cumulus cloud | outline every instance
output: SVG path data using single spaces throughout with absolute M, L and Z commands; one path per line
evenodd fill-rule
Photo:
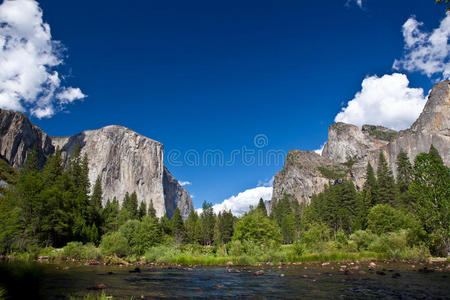
M 230 198 L 226 199 L 221 203 L 213 205 L 213 209 L 216 214 L 223 211 L 227 211 L 231 210 L 233 215 L 240 216 L 247 212 L 251 206 L 255 207 L 258 203 L 261 197 L 264 200 L 269 200 L 272 198 L 272 194 L 273 188 L 271 187 L 260 186 L 252 189 L 248 189 L 242 192 L 235 196 L 231 196 Z M 202 209 L 197 209 L 197 213 L 201 213 Z
M 362 89 L 355 95 L 335 118 L 335 122 L 341 122 L 353 124 L 361 127 L 364 124 L 381 125 L 396 130 L 406 129 L 417 119 L 423 108 L 426 102 L 423 89 L 409 87 L 409 81 L 406 75 L 398 73 L 389 75 L 385 75 L 381 77 L 375 76 L 371 76 L 364 79 L 362 83 Z
M 405 44 L 404 47 L 405 52 L 402 58 L 394 61 L 393 68 L 399 70 L 401 69 L 409 71 L 418 71 L 430 77 L 438 75 L 438 80 L 443 79 L 450 79 L 450 61 L 449 57 L 450 47 L 448 41 L 450 34 L 450 12 L 447 12 L 446 17 L 440 22 L 440 26 L 432 31 L 431 33 L 422 31 L 420 27 L 424 24 L 416 20 L 414 16 L 409 18 L 403 25 L 402 30 Z
M 188 181 L 179 181 L 179 184 L 182 186 L 191 185 L 192 183 Z
M 57 41 L 52 40 L 50 26 L 42 20 L 42 11 L 35 0 L 4 0 L 0 7 L 0 107 L 29 113 L 39 118 L 50 117 L 64 105 L 85 97 L 79 88 L 67 87 L 62 86 L 60 76 L 55 68 L 63 63 L 62 54 L 62 45 Z

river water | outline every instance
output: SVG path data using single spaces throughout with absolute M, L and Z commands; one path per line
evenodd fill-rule
M 88 289 L 98 284 L 105 284 L 106 294 L 114 296 L 114 299 L 150 299 L 173 298 L 225 298 L 240 299 L 244 298 L 263 299 L 450 299 L 450 270 L 447 262 L 431 265 L 379 262 L 374 270 L 370 270 L 367 262 L 359 264 L 332 263 L 323 267 L 320 263 L 307 263 L 278 267 L 278 265 L 253 267 L 211 267 L 179 268 L 140 266 L 138 272 L 134 271 L 135 267 L 69 265 L 68 269 L 61 265 L 44 264 L 43 293 L 50 299 L 67 299 L 68 295 L 81 296 L 100 292 Z M 257 276 L 253 273 L 259 270 L 264 270 L 264 275 Z M 347 272 L 342 271 L 345 264 Z

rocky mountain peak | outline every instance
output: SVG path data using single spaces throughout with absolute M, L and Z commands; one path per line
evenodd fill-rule
M 428 152 L 431 144 L 437 149 L 442 157 L 445 164 L 450 166 L 450 81 L 447 80 L 435 85 L 421 114 L 414 124 L 408 129 L 397 132 L 381 126 L 363 125 L 361 131 L 357 126 L 343 123 L 337 123 L 330 125 L 328 133 L 328 140 L 322 152 L 322 156 L 316 155 L 311 152 L 294 150 L 289 152 L 282 170 L 275 175 L 273 193 L 272 204 L 286 195 L 290 195 L 300 201 L 309 202 L 311 195 L 322 191 L 325 185 L 339 177 L 348 179 L 353 181 L 357 188 L 361 188 L 365 181 L 366 166 L 369 162 L 376 170 L 380 151 L 384 154 L 395 176 L 396 174 L 396 160 L 400 151 L 406 151 L 411 161 L 421 152 Z
M 426 104 L 418 119 L 415 121 L 410 130 L 415 132 L 430 133 L 438 133 L 446 136 L 450 136 L 450 81 L 447 80 L 435 85 L 431 91 Z
M 94 130 L 87 130 L 74 136 L 62 137 L 50 137 L 38 127 L 31 123 L 25 115 L 16 112 L 0 110 L 0 156 L 14 167 L 20 167 L 24 162 L 29 149 L 36 146 L 42 165 L 45 161 L 47 156 L 53 153 L 56 148 L 60 148 L 64 161 L 68 159 L 78 145 L 81 149 L 81 155 L 88 155 L 89 165 L 89 179 L 92 187 L 99 177 L 102 184 L 104 202 L 115 197 L 121 202 L 126 193 L 136 192 L 138 200 L 146 202 L 148 206 L 152 200 L 157 216 L 162 217 L 166 212 L 170 217 L 177 206 L 185 219 L 193 207 L 190 196 L 170 173 L 163 163 L 163 144 L 139 134 L 128 128 L 118 125 L 112 125 Z

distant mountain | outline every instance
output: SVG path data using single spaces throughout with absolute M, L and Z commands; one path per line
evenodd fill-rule
M 148 204 L 152 201 L 158 217 L 163 216 L 166 212 L 170 218 L 178 206 L 184 219 L 187 217 L 193 206 L 190 196 L 187 192 L 170 173 L 163 163 L 163 145 L 124 127 L 114 125 L 95 130 L 89 130 L 70 137 L 50 137 L 38 127 L 30 122 L 24 114 L 0 109 L 0 155 L 7 163 L 16 168 L 22 166 L 25 161 L 28 150 L 33 147 L 37 148 L 41 167 L 45 162 L 46 158 L 58 148 L 62 151 L 62 156 L 66 161 L 71 156 L 77 145 L 80 146 L 82 155 L 87 154 L 89 161 L 89 177 L 92 187 L 99 176 L 102 184 L 104 202 L 116 196 L 120 203 L 127 192 L 131 193 L 135 191 L 139 202 L 144 201 Z
M 282 198 L 285 194 L 295 197 L 298 201 L 309 203 L 312 195 L 321 192 L 330 181 L 346 178 L 353 181 L 357 188 L 361 189 L 365 181 L 366 167 L 369 161 L 376 171 L 379 153 L 383 152 L 392 170 L 396 175 L 396 162 L 397 156 L 402 150 L 407 153 L 411 161 L 421 152 L 428 152 L 431 144 L 437 149 L 442 157 L 445 164 L 450 166 L 450 81 L 447 80 L 437 84 L 433 87 L 426 104 L 420 116 L 409 129 L 398 132 L 379 126 L 364 125 L 361 130 L 356 126 L 343 123 L 336 123 L 329 126 L 328 141 L 323 148 L 322 156 L 310 151 L 291 150 L 288 154 L 283 169 L 275 175 L 273 191 L 272 204 Z

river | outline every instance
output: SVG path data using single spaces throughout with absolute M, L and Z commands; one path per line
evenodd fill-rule
M 384 262 L 377 262 L 377 267 L 370 271 L 368 262 L 360 263 L 333 263 L 323 266 L 319 263 L 307 263 L 279 267 L 278 265 L 266 265 L 255 267 L 197 267 L 193 268 L 181 267 L 177 268 L 171 267 L 139 266 L 139 270 L 135 270 L 136 266 L 108 266 L 62 265 L 47 264 L 42 266 L 43 270 L 41 291 L 48 299 L 67 299 L 68 295 L 79 296 L 101 292 L 88 289 L 99 284 L 106 285 L 106 294 L 114 296 L 114 299 L 131 299 L 192 298 L 209 298 L 298 299 L 450 299 L 450 272 L 448 263 L 444 262 L 431 265 Z M 265 274 L 258 276 L 253 273 L 262 269 Z

